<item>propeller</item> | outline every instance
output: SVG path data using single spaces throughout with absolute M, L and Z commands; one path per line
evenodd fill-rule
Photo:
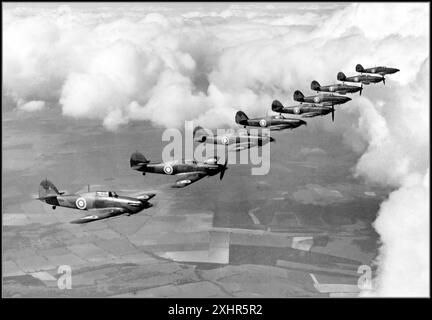
M 361 85 L 361 87 L 359 92 L 361 97 L 362 94 L 363 86 L 363 82 Z
M 334 105 L 332 105 L 332 122 L 334 122 L 334 112 L 335 110 Z
M 227 167 L 228 157 L 226 157 L 225 162 L 221 169 L 220 174 L 220 180 L 222 180 L 226 170 L 227 170 Z

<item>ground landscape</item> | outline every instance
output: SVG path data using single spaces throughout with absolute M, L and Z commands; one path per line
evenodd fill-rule
M 311 272 L 320 283 L 348 284 L 356 285 L 359 277 L 357 270 L 360 265 L 371 265 L 377 253 L 378 239 L 371 225 L 381 202 L 388 191 L 364 184 L 360 179 L 354 179 L 350 171 L 357 157 L 341 144 L 328 142 L 341 138 L 330 135 L 316 135 L 318 129 L 312 124 L 305 130 L 276 133 L 278 148 L 271 149 L 271 169 L 267 176 L 251 176 L 249 165 L 231 165 L 223 181 L 206 178 L 184 189 L 172 189 L 167 186 L 170 177 L 155 175 L 142 176 L 129 168 L 128 157 L 136 149 L 145 150 L 153 160 L 160 158 L 162 129 L 143 123 L 134 123 L 115 133 L 108 132 L 94 121 L 79 121 L 63 118 L 55 112 L 26 116 L 14 110 L 3 113 L 3 287 L 5 296 L 14 297 L 44 296 L 49 297 L 186 297 L 301 297 L 330 296 L 315 287 Z M 156 192 L 154 207 L 128 217 L 123 216 L 84 225 L 68 224 L 80 212 L 59 207 L 54 211 L 49 206 L 31 198 L 37 194 L 38 183 L 47 176 L 62 190 L 75 191 L 85 188 L 121 190 L 136 189 Z M 59 290 L 57 286 L 59 265 L 70 265 L 72 269 L 72 290 Z

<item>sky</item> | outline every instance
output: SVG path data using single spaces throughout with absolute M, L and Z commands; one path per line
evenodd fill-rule
M 322 130 L 339 133 L 359 156 L 352 175 L 383 186 L 393 187 L 395 191 L 381 204 L 374 227 L 380 236 L 380 253 L 376 260 L 378 265 L 377 288 L 372 294 L 379 296 L 423 296 L 429 293 L 429 5 L 425 3 L 293 3 L 251 3 L 247 4 L 223 3 L 151 3 L 91 4 L 71 3 L 43 4 L 3 3 L 3 100 L 15 110 L 26 113 L 47 112 L 54 108 L 61 110 L 62 116 L 78 119 L 97 119 L 107 131 L 115 131 L 135 121 L 149 121 L 155 126 L 166 128 L 180 128 L 187 119 L 207 128 L 233 127 L 235 112 L 240 108 L 250 117 L 264 115 L 274 98 L 286 105 L 293 105 L 292 93 L 299 88 L 305 95 L 312 94 L 310 82 L 317 79 L 322 85 L 336 82 L 336 72 L 343 71 L 347 76 L 355 74 L 355 64 L 360 63 L 365 67 L 381 65 L 400 68 L 400 73 L 387 76 L 385 87 L 381 84 L 366 86 L 362 96 L 348 107 L 341 108 L 334 124 L 322 122 Z

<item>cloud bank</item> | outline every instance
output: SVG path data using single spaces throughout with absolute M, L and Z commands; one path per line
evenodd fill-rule
M 14 100 L 18 109 L 32 111 L 58 105 L 66 117 L 99 119 L 108 130 L 114 130 L 133 121 L 147 120 L 158 126 L 181 127 L 187 119 L 211 128 L 234 125 L 234 114 L 240 106 L 249 116 L 262 116 L 276 97 L 287 105 L 293 103 L 292 94 L 297 88 L 308 94 L 310 82 L 315 79 L 323 84 L 335 82 L 338 70 L 352 76 L 355 64 L 360 63 L 364 66 L 385 65 L 397 67 L 402 71 L 387 77 L 386 87 L 369 85 L 362 95 L 339 109 L 336 123 L 319 122 L 322 129 L 339 133 L 360 157 L 354 172 L 358 176 L 375 183 L 392 186 L 396 189 L 382 205 L 375 226 L 381 238 L 376 295 L 427 295 L 429 291 L 428 240 L 429 236 L 428 197 L 429 157 L 429 6 L 425 4 L 391 3 L 364 3 L 360 4 L 278 4 L 212 5 L 208 9 L 199 4 L 180 7 L 149 6 L 72 8 L 68 6 L 7 8 L 3 11 L 3 85 L 5 95 Z

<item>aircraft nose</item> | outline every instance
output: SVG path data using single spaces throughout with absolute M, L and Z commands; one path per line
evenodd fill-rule
M 151 194 L 147 194 L 148 198 L 148 200 L 149 200 L 156 196 L 156 194 L 154 193 L 149 193 Z
M 270 142 L 274 142 L 276 140 L 272 137 L 269 138 Z
M 307 122 L 303 120 L 300 119 L 299 121 L 300 125 L 304 125 L 307 126 Z
M 197 142 L 205 142 L 206 140 L 206 136 L 202 136 L 194 138 L 194 141 Z
M 401 70 L 396 68 L 394 70 L 395 72 L 399 72 Z

